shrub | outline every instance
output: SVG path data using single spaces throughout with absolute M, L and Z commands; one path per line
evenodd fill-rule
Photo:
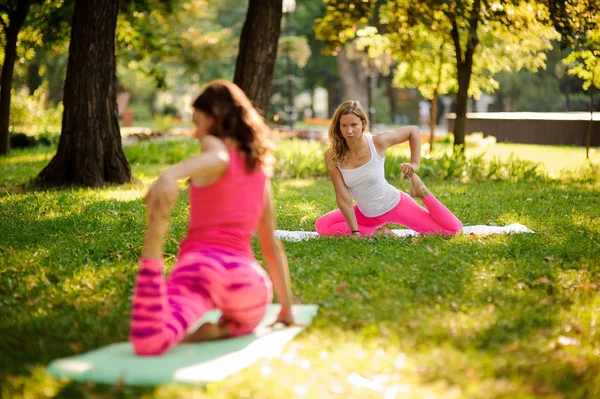
M 179 162 L 199 152 L 199 146 L 197 142 L 192 140 L 164 140 L 160 141 L 146 141 L 140 142 L 134 145 L 124 147 L 124 151 L 130 163 L 164 164 L 167 165 Z
M 14 88 L 11 92 L 11 103 L 10 124 L 13 130 L 31 136 L 42 136 L 47 137 L 51 135 L 59 135 L 62 122 L 63 106 L 61 102 L 55 107 L 47 108 L 48 98 L 48 91 L 46 83 L 41 86 L 30 96 L 25 90 L 16 91 Z
M 521 159 L 513 155 L 505 159 L 497 157 L 489 158 L 485 152 L 468 156 L 462 151 L 429 158 L 422 157 L 419 175 L 425 178 L 438 180 L 485 181 L 505 181 L 530 180 L 545 177 L 539 163 Z M 328 173 L 324 158 L 326 146 L 317 141 L 294 139 L 286 139 L 277 141 L 274 154 L 277 160 L 275 167 L 275 176 L 279 178 L 294 178 L 327 177 Z M 147 141 L 125 147 L 125 153 L 131 163 L 173 164 L 199 152 L 199 146 L 195 141 L 188 139 L 179 140 Z M 385 161 L 386 177 L 391 180 L 402 179 L 401 164 L 409 161 L 408 155 L 392 153 L 386 156 Z M 591 166 L 580 174 L 591 178 L 599 174 L 597 167 Z
M 467 148 L 485 148 L 493 146 L 497 141 L 496 137 L 492 136 L 488 136 L 484 138 L 483 133 L 479 132 L 475 132 L 465 137 L 465 143 Z
M 323 176 L 327 176 L 327 169 L 324 158 L 324 154 L 326 147 L 318 141 L 311 141 L 295 139 L 289 140 L 282 140 L 277 143 L 275 153 L 277 161 L 275 168 L 275 173 L 277 177 L 294 178 L 301 178 Z
M 176 123 L 176 118 L 172 115 L 166 114 L 164 115 L 156 115 L 153 119 L 154 130 L 165 133 L 169 131 Z

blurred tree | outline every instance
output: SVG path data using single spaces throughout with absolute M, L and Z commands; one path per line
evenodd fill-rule
M 432 1 L 421 10 L 409 1 L 390 2 L 380 10 L 381 20 L 387 23 L 391 40 L 399 63 L 396 73 L 395 85 L 418 88 L 424 97 L 432 100 L 431 125 L 435 129 L 437 95 L 457 90 L 457 117 L 455 127 L 455 145 L 464 144 L 464 135 L 465 121 L 461 121 L 461 115 L 466 117 L 467 97 L 479 98 L 482 92 L 493 93 L 498 87 L 498 82 L 494 77 L 498 72 L 524 69 L 535 70 L 545 67 L 546 55 L 542 52 L 552 48 L 552 39 L 559 37 L 554 29 L 539 21 L 544 18 L 544 8 L 534 4 L 492 4 L 488 9 L 484 1 L 477 13 L 463 4 L 466 9 L 448 10 Z M 475 46 L 469 51 L 469 44 L 463 58 L 460 46 L 465 42 Z M 472 30 L 458 28 L 465 24 L 464 18 L 471 19 Z M 468 37 L 460 37 L 466 32 Z M 473 18 L 477 19 L 482 23 L 477 23 Z
M 589 90 L 589 102 L 590 118 L 586 140 L 586 158 L 589 158 L 589 149 L 591 138 L 593 122 L 594 100 L 594 87 L 600 88 L 600 35 L 599 31 L 600 25 L 600 2 L 596 0 L 564 1 L 546 0 L 552 13 L 552 21 L 561 35 L 564 47 L 569 46 L 574 50 L 563 61 L 569 66 L 568 73 L 583 79 L 583 90 Z
M 344 89 L 344 98 L 361 102 L 360 103 L 367 108 L 369 100 L 369 79 L 373 79 L 372 74 L 365 70 L 365 64 L 355 57 L 348 56 L 346 46 L 352 42 L 357 36 L 358 31 L 369 26 L 370 21 L 375 14 L 375 9 L 378 5 L 376 0 L 365 0 L 358 2 L 348 2 L 344 0 L 325 0 L 325 15 L 315 21 L 316 38 L 324 42 L 323 52 L 334 56 L 337 63 L 337 70 Z
M 362 104 L 366 107 L 371 125 L 376 123 L 374 102 L 373 98 L 375 89 L 378 83 L 380 74 L 385 76 L 389 74 L 392 63 L 391 51 L 389 37 L 379 34 L 377 28 L 373 26 L 369 26 L 359 29 L 356 33 L 356 38 L 346 46 L 347 54 L 350 59 L 358 62 L 365 74 L 366 80 L 366 85 L 364 86 L 366 93 L 366 102 Z
M 317 39 L 314 27 L 315 20 L 324 16 L 326 5 L 322 0 L 305 0 L 298 3 L 295 11 L 289 21 L 290 25 L 289 30 L 299 37 L 305 37 L 308 45 L 311 50 L 311 55 L 307 65 L 298 71 L 298 75 L 304 79 L 301 79 L 302 87 L 297 88 L 308 90 L 312 95 L 314 102 L 314 95 L 316 87 L 322 87 L 326 89 L 328 93 L 328 116 L 332 116 L 341 99 L 341 84 L 336 57 L 324 52 L 325 45 L 323 41 Z M 315 110 L 313 104 L 313 116 Z
M 172 11 L 159 4 L 148 11 L 122 12 L 117 23 L 118 53 L 117 75 L 121 89 L 130 93 L 134 102 L 148 104 L 149 115 L 153 115 L 158 110 L 156 100 L 158 92 L 162 90 L 175 93 L 175 97 L 181 99 L 178 104 L 173 104 L 178 115 L 186 112 L 178 108 L 183 100 L 205 82 L 218 78 L 232 79 L 242 17 L 246 11 L 245 5 L 231 0 L 182 0 Z
M 264 113 L 267 112 L 270 99 L 274 69 L 277 56 L 277 48 L 281 25 L 282 11 L 282 0 L 250 0 L 245 22 L 241 34 L 235 72 L 233 81 L 242 89 L 257 108 Z
M 389 35 L 392 42 L 403 43 L 398 40 L 408 39 L 401 32 L 407 33 L 410 37 L 404 46 L 397 46 L 394 56 L 398 61 L 394 74 L 393 85 L 402 88 L 417 88 L 423 97 L 429 100 L 431 104 L 430 117 L 429 123 L 430 127 L 429 151 L 433 152 L 434 140 L 434 135 L 436 127 L 438 114 L 437 109 L 439 95 L 444 95 L 456 90 L 455 65 L 452 61 L 453 53 L 453 47 L 449 39 L 444 35 L 440 33 L 441 29 L 434 25 L 429 29 L 421 25 L 416 25 L 410 30 L 397 30 Z
M 549 18 L 555 28 L 561 36 L 561 44 L 563 48 L 570 47 L 577 47 L 588 40 L 587 33 L 598 29 L 600 9 L 600 0 L 579 0 L 575 1 L 555 0 L 540 0 L 550 9 Z
M 455 146 L 463 146 L 467 122 L 466 117 L 467 105 L 469 96 L 478 97 L 482 91 L 492 92 L 499 86 L 493 75 L 501 71 L 518 70 L 525 68 L 533 70 L 544 67 L 545 56 L 542 51 L 552 49 L 551 41 L 557 34 L 543 22 L 549 19 L 546 8 L 535 2 L 508 1 L 498 2 L 482 0 L 469 0 L 450 2 L 435 0 L 417 2 L 406 1 L 388 2 L 384 18 L 389 18 L 392 32 L 400 27 L 404 31 L 406 26 L 421 26 L 436 28 L 431 37 L 440 35 L 454 47 L 456 94 L 456 117 L 454 130 Z
M 568 75 L 566 65 L 561 61 L 573 50 L 567 49 L 561 49 L 560 42 L 554 42 L 552 51 L 547 52 L 546 68 L 534 72 L 527 70 L 500 72 L 493 77 L 499 82 L 499 87 L 494 93 L 495 100 L 489 109 L 495 111 L 520 112 L 524 111 L 531 112 L 557 112 L 581 110 L 588 110 L 587 97 L 581 87 L 583 81 L 575 76 Z M 580 99 L 583 95 L 584 100 L 582 105 Z
M 116 80 L 115 33 L 119 8 L 119 0 L 97 0 L 89 1 L 77 0 L 73 17 L 67 74 L 64 91 L 64 110 L 61 136 L 56 155 L 35 179 L 39 184 L 59 186 L 70 184 L 89 186 L 99 186 L 109 183 L 123 183 L 131 181 L 131 172 L 126 158 L 122 150 L 116 100 L 117 85 Z
M 590 30 L 586 36 L 586 40 L 578 44 L 576 50 L 571 53 L 563 60 L 569 67 L 568 73 L 577 76 L 583 80 L 583 89 L 589 91 L 589 101 L 590 119 L 586 139 L 586 159 L 589 159 L 589 148 L 591 143 L 591 139 L 593 124 L 594 100 L 594 87 L 600 90 L 600 32 L 596 30 Z
M 434 76 L 444 73 L 445 60 L 454 59 L 454 82 L 445 82 L 447 91 L 455 85 L 457 93 L 456 103 L 455 146 L 462 146 L 466 129 L 466 110 L 469 96 L 479 96 L 482 91 L 494 91 L 499 85 L 493 78 L 498 71 L 524 68 L 535 69 L 543 67 L 545 58 L 541 51 L 551 49 L 550 41 L 556 34 L 542 22 L 549 20 L 547 9 L 536 2 L 469 0 L 450 2 L 439 0 L 430 0 L 415 2 L 404 0 L 384 1 L 368 0 L 358 3 L 347 4 L 340 0 L 328 0 L 325 18 L 317 21 L 316 27 L 319 37 L 327 42 L 332 52 L 338 50 L 342 44 L 354 38 L 374 14 L 378 25 L 387 27 L 389 39 L 396 59 L 401 63 L 399 73 L 409 80 L 404 83 L 396 82 L 408 86 L 430 85 L 439 80 L 424 76 L 432 71 Z M 436 57 L 431 58 L 436 47 L 444 51 Z M 435 66 L 430 65 L 432 60 L 442 63 Z M 432 89 L 424 88 L 425 93 L 433 93 Z M 420 53 L 423 46 L 426 51 Z M 426 67 L 431 70 L 424 73 Z
M 14 66 L 17 56 L 17 43 L 19 34 L 29 13 L 32 4 L 42 1 L 40 0 L 2 0 L 0 3 L 0 20 L 4 36 L 4 57 L 0 79 L 0 155 L 8 154 L 10 149 L 9 138 L 9 123 L 11 92 L 12 87 Z
M 160 89 L 168 88 L 167 71 L 172 83 L 189 84 L 190 79 L 196 83 L 233 74 L 233 69 L 228 67 L 236 54 L 237 36 L 239 32 L 219 21 L 220 15 L 226 11 L 222 8 L 227 7 L 227 13 L 239 16 L 240 7 L 228 1 L 208 0 L 181 0 L 176 7 L 157 0 L 146 3 L 146 9 L 137 9 L 121 13 L 117 24 L 118 53 L 122 71 L 128 69 L 141 72 L 155 80 L 155 86 Z M 131 78 L 137 75 L 125 73 L 123 85 L 129 89 L 137 85 Z M 227 19 L 223 19 L 223 23 L 231 23 Z
M 290 124 L 290 116 L 295 119 L 294 110 L 289 109 L 290 94 L 293 98 L 293 93 L 299 93 L 303 90 L 307 89 L 306 81 L 306 77 L 303 71 L 312 55 L 312 51 L 305 36 L 281 36 L 279 40 L 278 47 L 277 59 L 274 72 L 273 85 L 273 93 L 270 99 L 270 108 L 269 115 L 281 122 L 280 116 L 284 115 L 285 120 Z M 292 92 L 290 92 L 290 85 L 292 85 Z

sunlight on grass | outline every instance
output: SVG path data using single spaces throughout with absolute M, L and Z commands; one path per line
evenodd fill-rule
M 583 213 L 576 212 L 570 215 L 570 220 L 573 226 L 577 226 L 582 228 L 586 228 L 590 233 L 596 233 L 600 234 L 600 218 L 596 218 L 590 220 L 588 216 Z
M 317 303 L 322 307 L 309 329 L 287 346 L 281 357 L 265 359 L 219 383 L 202 388 L 163 386 L 151 389 L 58 382 L 43 371 L 50 361 L 128 339 L 130 300 L 142 244 L 146 212 L 141 198 L 162 169 L 197 150 L 192 145 L 173 142 L 128 150 L 137 160 L 131 164 L 137 183 L 94 189 L 37 190 L 13 185 L 33 178 L 53 150 L 18 151 L 0 162 L 19 157 L 0 178 L 0 286 L 0 353 L 1 397 L 285 398 L 495 398 L 596 398 L 600 392 L 600 349 L 598 342 L 600 306 L 600 217 L 600 175 L 590 168 L 582 180 L 577 172 L 555 181 L 542 176 L 521 179 L 523 169 L 503 169 L 500 173 L 517 172 L 510 180 L 486 179 L 486 175 L 467 180 L 455 176 L 447 179 L 431 174 L 424 179 L 431 191 L 467 225 L 521 223 L 536 231 L 532 234 L 363 240 L 328 238 L 283 244 L 288 255 L 295 296 L 304 303 Z M 311 230 L 317 217 L 337 207 L 331 183 L 319 174 L 319 178 L 290 179 L 280 177 L 273 181 L 278 229 Z M 167 272 L 172 266 L 187 225 L 186 183 L 182 180 L 180 200 L 174 209 L 165 249 Z M 309 162 L 322 162 L 322 148 L 314 145 L 281 170 L 286 173 L 322 173 Z M 560 148 L 551 163 L 563 156 L 573 165 L 583 149 Z M 547 149 L 553 154 L 554 148 L 530 146 L 523 152 L 533 157 Z M 454 167 L 452 158 L 441 162 L 440 172 Z M 402 190 L 408 190 L 408 182 L 398 179 L 391 182 Z M 497 144 L 496 149 L 514 149 L 520 146 Z M 286 151 L 305 144 L 295 141 Z M 451 147 L 439 144 L 440 153 Z
M 5 157 L 0 157 L 0 165 L 7 165 L 24 163 L 31 162 L 49 161 L 53 157 L 54 153 L 42 153 L 38 154 L 27 154 Z
M 305 180 L 299 179 L 301 180 L 296 180 L 290 181 L 288 185 L 291 187 L 298 188 L 303 188 L 310 187 L 315 185 L 315 181 L 313 180 Z
M 585 160 L 585 148 L 581 147 L 563 146 L 550 146 L 523 144 L 496 143 L 487 150 L 488 156 L 498 156 L 506 158 L 512 153 L 516 155 L 520 158 L 542 163 L 549 172 L 557 174 L 564 170 L 572 170 L 584 165 L 590 161 L 596 163 L 600 163 L 600 152 L 592 148 L 590 151 L 590 160 Z
M 135 201 L 143 198 L 147 191 L 147 187 L 142 186 L 140 187 L 136 187 L 129 189 L 122 189 L 118 188 L 112 189 L 106 189 L 96 193 L 95 199 L 106 200 L 133 201 Z

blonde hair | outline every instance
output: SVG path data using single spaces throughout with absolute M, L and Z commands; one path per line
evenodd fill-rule
M 339 164 L 344 162 L 348 157 L 350 150 L 342 134 L 340 127 L 340 118 L 345 115 L 353 114 L 360 118 L 363 125 L 363 132 L 368 131 L 369 127 L 369 121 L 366 113 L 358 101 L 346 101 L 337 108 L 333 116 L 328 132 L 332 154 L 332 159 L 334 163 Z

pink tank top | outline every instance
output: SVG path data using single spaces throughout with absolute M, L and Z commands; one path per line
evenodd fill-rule
M 197 187 L 190 183 L 189 195 L 190 209 L 189 225 L 187 234 L 180 245 L 180 253 L 199 248 L 214 248 L 226 250 L 240 255 L 253 256 L 251 245 L 251 239 L 258 226 L 263 209 L 264 191 L 266 175 L 258 165 L 253 172 L 248 172 L 243 154 L 236 148 L 229 146 L 230 163 L 224 175 L 215 183 L 202 187 Z

